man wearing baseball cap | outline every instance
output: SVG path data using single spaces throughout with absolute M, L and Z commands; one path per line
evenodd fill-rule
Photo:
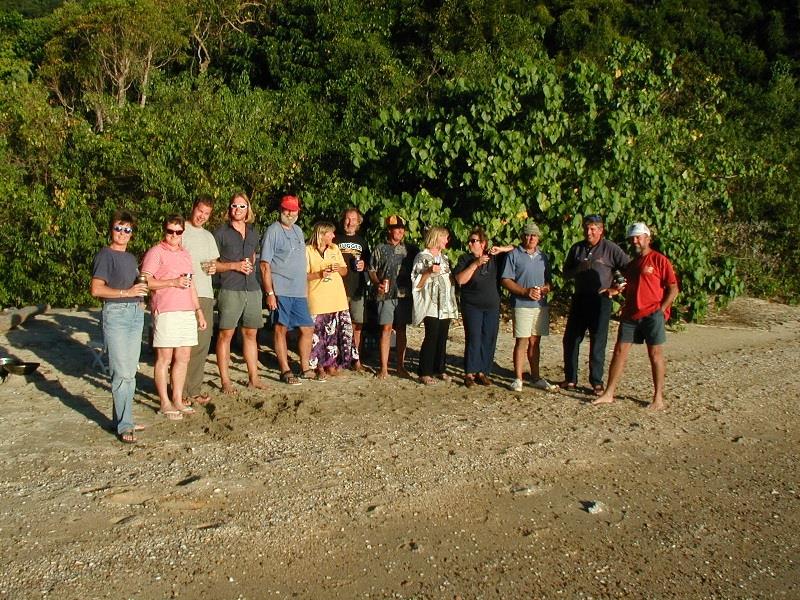
M 549 311 L 546 296 L 551 291 L 551 278 L 549 261 L 546 255 L 539 249 L 540 229 L 533 221 L 527 221 L 523 227 L 521 235 L 521 244 L 509 253 L 501 277 L 501 283 L 511 294 L 511 301 L 513 328 L 515 343 L 513 358 L 515 378 L 509 387 L 514 391 L 523 391 L 523 372 L 527 361 L 530 368 L 531 379 L 533 387 L 547 391 L 555 391 L 559 388 L 540 376 L 539 364 L 540 360 L 540 337 L 549 335 Z
M 307 264 L 304 233 L 296 223 L 301 205 L 297 196 L 287 195 L 281 199 L 278 220 L 267 228 L 263 236 L 260 264 L 263 291 L 266 296 L 267 306 L 273 315 L 274 329 L 274 347 L 281 374 L 281 381 L 290 385 L 299 385 L 302 381 L 293 373 L 288 361 L 287 332 L 292 329 L 298 328 L 298 350 L 301 366 L 301 378 L 311 380 L 318 378 L 309 365 L 314 323 L 310 315 L 307 295 Z
M 665 359 L 663 353 L 663 345 L 666 341 L 665 324 L 669 317 L 671 306 L 679 291 L 677 280 L 673 267 L 667 257 L 651 248 L 651 231 L 644 223 L 638 222 L 628 227 L 627 236 L 634 252 L 634 257 L 625 270 L 627 283 L 623 290 L 613 286 L 606 290 L 609 296 L 623 293 L 625 297 L 617 339 L 609 372 L 608 385 L 604 394 L 592 403 L 596 405 L 613 403 L 615 389 L 620 380 L 631 344 L 647 343 L 654 388 L 654 393 L 650 409 L 659 410 L 664 408 L 663 392 L 665 376 Z
M 403 242 L 405 234 L 405 220 L 398 215 L 390 215 L 385 221 L 387 229 L 387 242 L 376 247 L 371 257 L 369 269 L 369 276 L 377 291 L 377 303 L 379 324 L 381 328 L 380 349 L 381 369 L 375 376 L 386 379 L 388 373 L 391 333 L 394 328 L 396 335 L 397 376 L 410 377 L 404 365 L 407 344 L 406 337 L 406 327 L 412 320 L 411 273 L 414 259 L 418 252 L 416 247 Z
M 560 385 L 567 390 L 573 390 L 577 388 L 580 345 L 588 329 L 589 337 L 589 381 L 594 395 L 599 396 L 604 392 L 603 378 L 608 330 L 612 307 L 612 300 L 607 294 L 598 292 L 612 287 L 613 271 L 622 271 L 631 259 L 618 245 L 604 237 L 604 222 L 601 215 L 591 214 L 583 217 L 584 240 L 576 243 L 570 248 L 564 263 L 563 272 L 565 279 L 574 279 L 575 286 L 563 338 L 564 382 Z

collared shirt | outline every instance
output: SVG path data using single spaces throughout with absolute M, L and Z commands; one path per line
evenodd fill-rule
M 532 253 L 527 253 L 523 247 L 519 245 L 507 255 L 506 263 L 500 278 L 514 280 L 517 284 L 525 288 L 543 286 L 550 283 L 551 279 L 549 261 L 546 255 L 538 248 Z M 548 306 L 546 296 L 544 296 L 539 300 L 533 300 L 527 297 L 523 297 L 511 294 L 511 308 L 522 307 L 536 308 Z
M 391 299 L 411 296 L 411 275 L 414 259 L 418 253 L 418 249 L 414 246 L 402 242 L 396 245 L 386 243 L 378 245 L 373 252 L 370 263 L 369 270 L 375 272 L 379 282 L 385 279 L 390 281 L 389 291 L 385 297 Z
M 564 263 L 564 277 L 575 279 L 575 294 L 597 294 L 599 290 L 611 287 L 614 270 L 623 270 L 630 261 L 629 256 L 616 244 L 602 237 L 599 242 L 592 247 L 584 240 L 575 244 L 570 248 Z M 589 268 L 580 268 L 587 265 Z
M 318 279 L 312 279 L 308 281 L 308 300 L 309 310 L 312 315 L 332 313 L 348 309 L 348 302 L 342 278 L 338 271 L 332 271 L 326 278 Z M 331 244 L 322 254 L 314 247 L 310 245 L 306 246 L 307 268 L 306 273 L 318 273 L 330 265 L 336 264 L 340 266 L 344 264 L 344 257 L 336 244 Z
M 259 243 L 259 231 L 251 224 L 245 224 L 245 233 L 244 237 L 228 223 L 224 223 L 213 234 L 218 246 L 220 262 L 239 262 L 248 257 L 253 262 Z M 220 289 L 235 291 L 260 291 L 260 286 L 256 274 L 258 270 L 257 265 L 253 264 L 254 269 L 250 274 L 246 275 L 238 271 L 232 270 L 220 273 Z
M 629 320 L 637 320 L 645 317 L 659 310 L 664 297 L 665 291 L 670 285 L 677 285 L 677 278 L 670 262 L 666 256 L 652 249 L 647 255 L 635 257 L 627 267 L 625 273 L 627 280 L 627 285 L 624 290 L 625 302 L 622 309 L 622 317 Z M 669 318 L 669 310 L 667 310 L 665 319 Z
M 273 290 L 277 296 L 306 298 L 308 294 L 306 245 L 303 233 L 299 226 L 293 224 L 291 228 L 285 228 L 281 223 L 276 221 L 266 229 L 263 239 L 260 260 L 269 263 L 272 277 Z
M 175 279 L 186 273 L 192 273 L 192 259 L 188 251 L 181 247 L 176 250 L 172 249 L 166 242 L 162 241 L 148 250 L 142 261 L 142 272 L 151 274 L 155 280 Z M 191 288 L 177 287 L 166 287 L 150 292 L 150 307 L 153 314 L 157 314 L 165 312 L 193 311 L 195 307 Z

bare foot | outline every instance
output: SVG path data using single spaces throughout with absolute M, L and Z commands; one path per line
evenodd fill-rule
M 658 400 L 653 400 L 653 402 L 648 406 L 648 410 L 655 411 L 665 410 L 665 405 L 663 401 L 663 399 L 656 399 Z
M 600 396 L 591 402 L 592 405 L 610 404 L 615 402 L 613 395 L 607 392 Z
M 389 375 L 388 371 L 382 370 L 375 373 L 375 377 L 379 379 L 387 379 Z
M 192 402 L 196 403 L 201 406 L 208 404 L 211 400 L 211 396 L 205 392 L 200 394 L 192 397 Z M 184 402 L 188 405 L 192 405 L 187 402 Z
M 259 380 L 255 380 L 257 381 L 250 381 L 247 386 L 248 388 L 253 389 L 259 389 L 261 390 L 268 389 L 266 385 Z
M 333 367 L 331 368 L 326 369 L 327 375 L 329 377 L 335 377 L 340 375 L 341 373 L 338 368 Z
M 236 395 L 237 392 L 230 381 L 221 383 L 221 389 L 223 394 L 228 395 Z

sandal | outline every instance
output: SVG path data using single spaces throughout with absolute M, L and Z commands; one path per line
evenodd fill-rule
M 596 396 L 602 396 L 605 391 L 604 385 L 602 384 L 596 384 L 592 386 L 593 394 Z
M 169 420 L 174 421 L 183 420 L 183 415 L 180 411 L 176 410 L 159 410 L 157 414 L 162 416 Z
M 313 369 L 308 369 L 303 371 L 300 377 L 301 380 L 314 381 L 319 382 L 323 382 L 327 381 L 327 377 L 324 374 Z
M 573 382 L 569 382 L 565 381 L 559 384 L 559 387 L 564 390 L 569 391 L 576 391 L 577 389 L 577 384 Z
M 136 444 L 138 441 L 135 435 L 133 430 L 129 430 L 121 433 L 117 436 L 120 442 L 127 444 Z
M 471 387 L 475 385 L 475 377 L 471 374 L 466 374 L 464 378 L 464 384 L 467 388 Z
M 288 370 L 281 373 L 280 378 L 281 381 L 289 385 L 300 385 L 301 381 L 295 376 L 291 370 Z

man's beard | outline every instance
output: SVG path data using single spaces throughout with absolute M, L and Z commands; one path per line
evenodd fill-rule
M 296 223 L 298 216 L 296 215 L 289 215 L 281 214 L 279 219 L 280 219 L 281 224 L 287 227 L 290 227 Z

